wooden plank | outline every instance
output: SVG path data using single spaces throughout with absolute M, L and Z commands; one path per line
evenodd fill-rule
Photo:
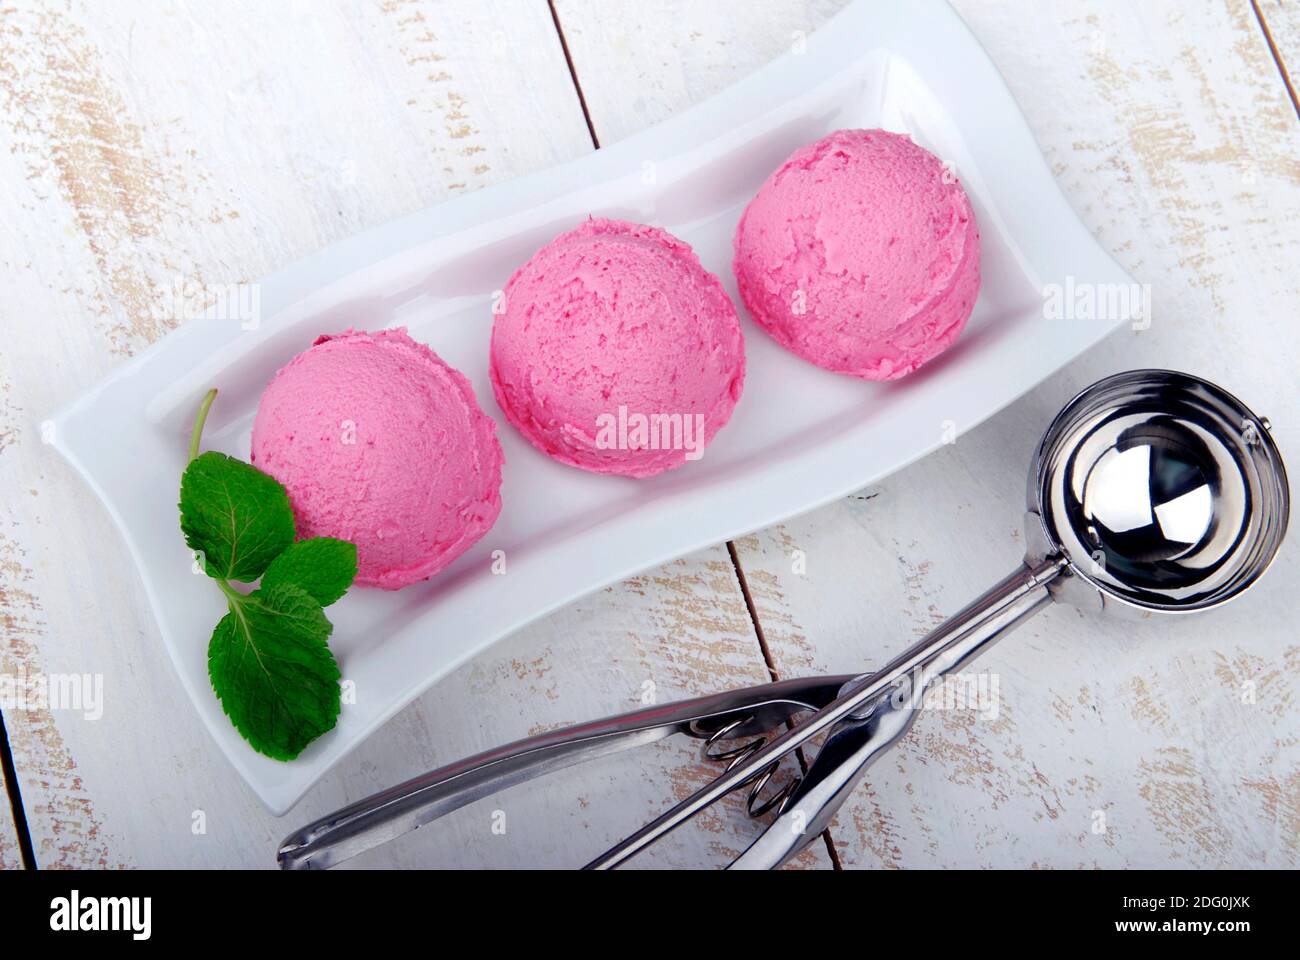
M 1020 554 L 1025 469 L 1039 435 L 1059 405 L 1090 381 L 1118 370 L 1146 365 L 1185 369 L 1218 380 L 1274 421 L 1284 451 L 1300 444 L 1300 425 L 1292 415 L 1298 360 L 1293 317 L 1300 283 L 1287 254 L 1300 240 L 1300 128 L 1249 4 L 1002 4 L 959 0 L 956 6 L 1007 78 L 1065 192 L 1099 240 L 1152 291 L 1154 321 L 1150 330 L 1121 333 L 955 444 L 859 495 L 738 543 L 771 653 L 783 672 L 848 671 L 877 665 L 991 584 Z M 832 830 L 845 866 L 1081 867 L 1294 866 L 1300 859 L 1300 736 L 1293 706 L 1300 665 L 1294 631 L 1300 559 L 1287 551 L 1249 597 L 1220 612 L 1176 621 L 1107 622 L 1064 607 L 1049 609 L 981 661 L 977 669 L 1000 681 L 1000 712 L 931 711 L 857 791 Z
M 416 772 L 548 726 L 628 709 L 650 688 L 662 699 L 766 679 L 765 669 L 728 558 L 719 547 L 606 591 L 514 636 L 447 680 L 364 745 L 283 821 L 268 817 L 215 751 L 167 663 L 146 600 L 107 516 L 78 478 L 41 440 L 41 419 L 167 330 L 149 309 L 153 290 L 179 279 L 207 286 L 255 280 L 297 256 L 391 217 L 584 152 L 592 147 L 547 7 L 494 3 L 451 6 L 391 0 L 368 6 L 173 3 L 142 12 L 11 3 L 0 12 L 0 260 L 11 283 L 0 312 L 7 346 L 0 358 L 0 483 L 19 494 L 0 505 L 0 673 L 82 672 L 104 679 L 103 717 L 46 709 L 7 719 L 40 866 L 270 866 L 277 840 L 296 825 Z M 521 791 L 363 858 L 364 865 L 549 866 L 578 864 L 707 775 L 683 745 L 664 746 Z M 697 865 L 739 849 L 752 829 L 732 805 L 643 860 L 646 865 Z M 506 833 L 492 831 L 496 809 L 506 812 Z

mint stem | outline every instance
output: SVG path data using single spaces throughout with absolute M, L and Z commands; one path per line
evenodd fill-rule
M 245 599 L 245 595 L 234 588 L 226 579 L 218 577 L 211 577 L 226 596 L 228 601 L 232 606 L 241 602 Z
M 208 413 L 218 393 L 217 389 L 212 388 L 204 397 L 196 414 L 189 445 L 187 463 L 193 461 L 198 455 L 201 436 Z

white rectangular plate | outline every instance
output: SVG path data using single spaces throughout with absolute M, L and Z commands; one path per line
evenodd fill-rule
M 120 527 L 141 573 L 161 634 L 187 692 L 223 752 L 273 813 L 283 813 L 352 748 L 447 673 L 504 635 L 587 592 L 679 555 L 774 523 L 838 498 L 913 461 L 1003 407 L 1116 327 L 1119 321 L 1044 320 L 1044 287 L 1057 282 L 1131 284 L 1082 226 L 1060 193 L 1001 77 L 959 19 L 940 1 L 853 4 L 795 51 L 722 94 L 670 121 L 570 164 L 447 202 L 332 246 L 261 282 L 261 324 L 248 331 L 237 321 L 187 321 L 56 417 L 54 442 L 100 496 Z M 917 374 L 891 384 L 870 384 L 822 371 L 786 353 L 744 317 L 749 377 L 734 416 L 701 460 L 649 481 L 595 476 L 551 462 L 521 439 L 499 414 L 486 374 L 492 298 L 517 266 L 546 241 L 592 213 L 657 224 L 687 240 L 735 298 L 730 238 L 741 211 L 766 176 L 795 148 L 842 127 L 881 127 L 907 133 L 952 164 L 972 198 L 982 235 L 984 285 L 970 324 L 954 348 Z M 506 460 L 501 518 L 484 540 L 431 582 L 392 593 L 356 589 L 329 612 L 336 625 L 332 645 L 357 702 L 345 705 L 337 727 L 291 763 L 277 763 L 253 752 L 230 726 L 208 684 L 206 642 L 223 609 L 220 593 L 192 570 L 174 509 L 192 413 L 207 388 L 220 388 L 205 445 L 247 459 L 250 427 L 261 390 L 273 373 L 321 332 L 402 325 L 472 379 L 482 407 L 497 420 Z M 507 573 L 491 574 L 491 554 L 505 551 Z

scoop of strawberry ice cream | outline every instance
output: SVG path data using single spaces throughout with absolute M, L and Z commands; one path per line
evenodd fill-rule
M 494 523 L 502 507 L 499 492 L 503 459 L 493 421 L 480 410 L 468 379 L 398 328 L 370 333 L 352 330 L 319 338 L 277 373 L 262 395 L 253 427 L 251 461 L 284 484 L 294 510 L 299 537 L 330 536 L 353 542 L 359 551 L 356 584 L 394 590 L 433 576 L 480 539 Z
M 783 347 L 823 368 L 869 380 L 892 380 L 911 373 L 955 342 L 972 312 L 980 284 L 980 244 L 973 211 L 965 191 L 939 159 L 906 137 L 881 130 L 841 130 L 796 151 L 769 177 L 743 214 L 734 237 L 734 267 L 741 298 L 755 320 Z
M 730 416 L 741 393 L 745 370 L 744 346 L 736 312 L 717 278 L 706 271 L 688 245 L 659 228 L 594 217 L 545 245 L 511 277 L 504 290 L 504 308 L 493 323 L 490 372 L 495 396 L 507 418 L 534 446 L 560 462 L 598 473 L 645 478 L 697 458 Z

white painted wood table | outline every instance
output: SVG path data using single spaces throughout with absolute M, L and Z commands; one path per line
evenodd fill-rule
M 0 674 L 102 673 L 104 716 L 9 708 L 3 713 L 37 866 L 272 866 L 276 843 L 289 828 L 416 772 L 541 729 L 635 707 L 647 680 L 662 700 L 815 671 L 850 672 L 881 662 L 972 597 L 1018 559 L 1024 469 L 1037 438 L 1057 406 L 1090 380 L 1133 365 L 1180 367 L 1220 381 L 1273 419 L 1279 444 L 1299 465 L 1300 115 L 1285 70 L 1300 71 L 1300 5 L 1293 1 L 959 0 L 955 5 L 1004 74 L 1066 194 L 1104 246 L 1153 292 L 1153 326 L 1109 340 L 988 423 L 886 482 L 787 524 L 690 556 L 593 595 L 510 637 L 412 704 L 315 788 L 287 819 L 270 818 L 220 757 L 179 688 L 120 538 L 94 497 L 41 439 L 40 420 L 167 331 L 149 309 L 151 290 L 179 275 L 209 286 L 252 281 L 314 249 L 411 210 L 580 155 L 671 116 L 755 70 L 832 16 L 840 2 L 505 0 L 494 2 L 7 2 L 0 10 L 0 490 Z M 876 769 L 798 866 L 1295 866 L 1300 859 L 1300 556 L 1292 543 L 1249 601 L 1187 622 L 1116 626 L 1052 608 L 986 660 L 1000 682 L 1001 711 L 934 711 Z M 690 744 L 665 743 L 511 791 L 355 861 L 360 866 L 574 866 L 710 776 Z M 635 862 L 664 868 L 714 865 L 741 850 L 754 828 L 733 799 Z M 0 868 L 23 865 L 14 820 L 0 803 Z M 495 809 L 507 812 L 505 834 L 491 830 Z

